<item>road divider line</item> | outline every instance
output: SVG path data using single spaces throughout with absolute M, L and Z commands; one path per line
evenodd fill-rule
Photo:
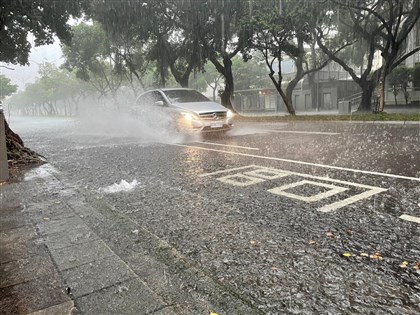
M 282 133 L 295 134 L 303 134 L 320 135 L 340 135 L 340 133 L 324 132 L 319 132 L 303 131 L 279 130 L 267 130 L 270 132 Z
M 221 153 L 242 156 L 263 159 L 268 160 L 284 162 L 303 165 L 312 166 L 323 168 L 332 169 L 351 172 L 356 173 L 372 175 L 393 178 L 409 180 L 416 181 L 420 182 L 420 178 L 392 174 L 376 172 L 354 169 L 335 166 L 314 163 L 295 160 L 285 159 L 273 157 L 263 156 L 252 154 L 237 152 L 220 150 L 211 148 L 207 148 L 198 146 L 185 145 L 181 144 L 168 144 L 171 145 L 180 147 L 191 148 L 201 150 Z
M 249 147 L 239 146 L 233 145 L 223 144 L 208 142 L 204 142 L 196 141 L 196 143 L 211 145 L 218 146 L 224 146 L 233 148 L 237 148 L 249 150 L 254 150 L 258 151 L 261 149 L 257 148 Z
M 407 215 L 404 214 L 399 217 L 400 219 L 416 223 L 420 224 L 420 217 L 418 217 Z

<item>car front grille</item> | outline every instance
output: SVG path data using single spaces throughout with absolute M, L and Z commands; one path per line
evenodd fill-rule
M 218 120 L 222 120 L 226 118 L 226 112 L 213 112 L 209 113 L 203 113 L 199 115 L 202 120 L 214 120 L 212 121 Z

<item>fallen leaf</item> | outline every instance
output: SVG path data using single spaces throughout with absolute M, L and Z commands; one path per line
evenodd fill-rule
M 360 256 L 363 257 L 368 257 L 370 256 L 366 253 L 361 253 Z
M 256 241 L 255 240 L 251 240 L 250 243 L 251 245 L 255 245 L 256 243 Z
M 403 262 L 398 266 L 402 268 L 407 268 L 407 267 L 409 263 L 406 261 Z
M 414 265 L 413 269 L 418 270 L 420 269 L 420 262 L 417 262 L 415 266 Z
M 375 252 L 375 254 L 370 256 L 371 259 L 382 260 L 383 260 L 383 258 L 380 253 L 381 252 Z
M 328 237 L 335 238 L 335 235 L 331 232 L 327 232 L 326 234 Z
M 210 315 L 220 315 L 218 313 L 210 312 Z
M 278 271 L 278 267 L 274 266 L 270 268 L 272 269 L 270 270 L 274 271 Z
M 350 253 L 346 252 L 341 255 L 344 257 L 349 257 L 354 256 Z
M 318 243 L 314 240 L 310 240 L 309 243 L 311 245 L 317 244 Z
M 45 221 L 49 221 L 51 219 L 47 217 L 46 217 L 42 219 Z

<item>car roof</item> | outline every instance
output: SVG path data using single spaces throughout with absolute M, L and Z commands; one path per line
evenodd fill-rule
M 195 91 L 194 89 L 188 88 L 154 88 L 156 89 L 152 89 L 145 91 L 144 92 L 144 93 L 154 91 L 164 91 L 181 90 L 186 90 Z
M 188 90 L 192 91 L 194 89 L 186 88 L 162 88 L 160 89 L 156 89 L 159 90 L 163 91 L 178 90 Z

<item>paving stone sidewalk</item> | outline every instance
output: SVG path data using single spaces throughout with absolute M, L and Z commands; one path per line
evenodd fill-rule
M 0 314 L 60 315 L 65 314 L 147 314 L 166 315 L 175 314 L 170 306 L 148 287 L 138 276 L 81 218 L 70 205 L 70 200 L 78 198 L 74 190 L 61 188 L 57 180 L 37 178 L 29 181 L 20 179 L 0 186 Z

